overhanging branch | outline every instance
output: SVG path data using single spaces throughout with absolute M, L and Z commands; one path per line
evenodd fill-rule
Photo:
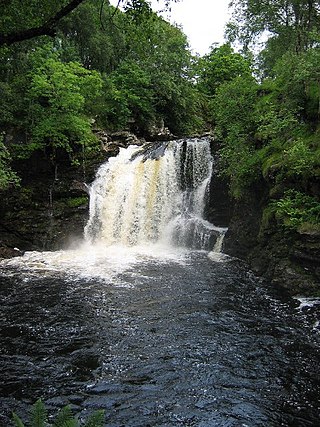
M 14 43 L 23 41 L 31 39 L 35 37 L 46 35 L 50 36 L 54 36 L 56 32 L 56 26 L 61 19 L 66 16 L 86 0 L 72 0 L 65 6 L 58 11 L 53 17 L 49 18 L 46 22 L 39 26 L 19 31 L 17 31 L 7 34 L 0 34 L 0 46 L 6 45 L 10 45 Z

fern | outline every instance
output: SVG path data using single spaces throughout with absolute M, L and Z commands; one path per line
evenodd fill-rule
M 95 411 L 87 420 L 83 427 L 103 427 L 104 421 L 104 414 L 105 414 L 103 410 L 98 410 L 100 411 Z
M 31 427 L 45 427 L 47 419 L 47 412 L 43 403 L 40 398 L 39 401 L 38 399 L 34 405 L 33 405 L 31 413 Z
M 43 403 L 40 398 L 36 403 L 32 406 L 31 415 L 30 427 L 78 427 L 82 426 L 85 427 L 103 427 L 104 423 L 104 410 L 96 411 L 92 414 L 91 414 L 84 424 L 80 424 L 76 417 L 74 417 L 71 410 L 69 406 L 65 406 L 60 410 L 55 419 L 53 424 L 49 424 L 47 420 L 47 412 Z M 15 427 L 26 427 L 22 420 L 14 412 L 12 416 Z
M 78 427 L 78 423 L 76 419 L 73 417 L 72 412 L 69 406 L 64 406 L 59 412 L 54 422 L 53 427 Z
M 17 415 L 17 414 L 13 412 L 12 416 L 13 418 L 14 423 L 16 427 L 25 427 L 23 422 L 22 421 Z

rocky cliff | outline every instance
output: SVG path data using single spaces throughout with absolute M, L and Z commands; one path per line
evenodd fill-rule
M 246 260 L 253 272 L 268 279 L 268 283 L 291 295 L 320 295 L 320 233 L 313 231 L 298 232 L 281 229 L 273 216 L 265 220 L 265 210 L 267 202 L 266 191 L 263 185 L 252 188 L 243 199 L 234 203 L 233 210 L 224 243 L 224 253 Z

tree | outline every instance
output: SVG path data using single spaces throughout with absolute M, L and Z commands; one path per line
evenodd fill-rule
M 19 179 L 16 174 L 11 168 L 9 164 L 9 163 L 11 159 L 9 152 L 5 145 L 3 143 L 3 138 L 1 135 L 0 142 L 0 190 L 6 189 L 11 185 L 16 185 L 19 183 Z
M 105 5 L 102 10 L 98 0 L 87 0 L 59 24 L 58 38 L 60 39 L 60 43 L 61 59 L 65 61 L 79 60 L 86 69 L 94 69 L 102 73 L 108 74 L 116 69 L 116 68 L 125 57 L 128 49 L 126 45 L 125 26 L 125 20 L 124 13 L 112 7 Z
M 231 41 L 239 40 L 247 49 L 251 42 L 255 41 L 257 37 L 264 33 L 268 34 L 270 38 L 277 40 L 277 45 L 281 47 L 282 54 L 287 50 L 291 50 L 300 52 L 312 46 L 315 41 L 314 36 L 318 31 L 320 20 L 320 4 L 319 0 L 273 0 L 269 1 L 253 0 L 232 0 L 231 5 L 233 8 L 233 18 L 228 25 L 227 33 Z
M 78 420 L 77 417 L 73 416 L 71 409 L 68 405 L 63 407 L 57 414 L 54 419 L 53 423 L 49 423 L 48 420 L 47 411 L 43 403 L 40 398 L 34 404 L 31 409 L 30 414 L 30 422 L 27 424 L 32 427 L 46 427 L 44 426 L 53 427 L 81 427 L 79 426 L 88 427 L 102 427 L 104 423 L 105 415 L 103 410 L 98 410 L 94 412 L 83 422 Z M 19 416 L 15 413 L 13 413 L 13 422 L 16 427 L 25 427 L 25 425 Z
M 229 43 L 218 47 L 213 46 L 209 54 L 199 59 L 199 72 L 198 85 L 201 90 L 208 95 L 213 96 L 219 86 L 223 83 L 231 80 L 239 76 L 249 76 L 252 72 L 250 67 L 251 65 L 249 60 L 239 53 L 234 52 L 234 51 Z
M 26 157 L 34 150 L 40 148 L 46 148 L 54 159 L 56 148 L 62 148 L 71 154 L 78 146 L 88 146 L 95 140 L 91 131 L 91 119 L 94 114 L 95 99 L 99 97 L 102 84 L 101 76 L 95 71 L 88 71 L 77 62 L 61 63 L 58 53 L 53 51 L 52 46 L 48 45 L 44 48 L 39 48 L 32 53 L 30 60 L 32 67 L 28 74 L 28 84 L 25 97 L 29 106 L 27 119 L 25 125 L 29 135 L 27 143 L 20 144 L 16 147 L 17 151 L 16 156 L 21 157 Z
M 0 34 L 0 46 L 7 45 L 45 35 L 50 36 L 55 36 L 58 22 L 64 17 L 70 13 L 85 0 L 73 0 L 65 4 L 61 1 L 47 2 L 40 4 L 38 0 L 27 0 L 22 7 L 21 2 L 14 0 L 10 2 L 5 1 L 3 5 L 4 7 L 4 12 L 0 24 L 1 31 Z M 21 26 L 21 14 L 24 14 L 24 21 L 27 26 Z M 39 7 L 42 12 L 41 21 L 39 18 Z M 52 9 L 52 3 L 55 5 L 55 10 Z
M 109 76 L 110 84 L 114 90 L 109 91 L 106 95 L 109 99 L 109 104 L 113 107 L 111 111 L 106 113 L 115 124 L 118 123 L 125 127 L 130 123 L 132 128 L 138 133 L 145 133 L 149 124 L 154 120 L 155 116 L 154 101 L 153 99 L 154 93 L 151 86 L 151 78 L 148 72 L 137 63 L 130 61 L 126 61 L 113 73 Z
M 103 126 L 115 128 L 128 127 L 141 134 L 148 134 L 148 128 L 163 123 L 176 133 L 185 133 L 201 123 L 201 119 L 196 118 L 197 100 L 197 92 L 192 80 L 193 59 L 188 49 L 187 38 L 180 29 L 168 23 L 151 11 L 147 4 L 143 9 L 144 14 L 136 17 L 137 10 L 128 9 L 124 12 L 116 12 L 113 18 L 114 32 L 108 24 L 110 17 L 107 10 L 103 17 L 106 29 L 102 30 L 100 26 L 94 23 L 94 6 L 90 12 L 88 6 L 95 3 L 91 1 L 80 7 L 75 15 L 85 13 L 82 9 L 86 8 L 85 15 L 87 19 L 89 30 L 80 28 L 77 32 L 75 48 L 90 66 L 96 67 L 104 74 L 105 94 L 100 116 Z M 76 28 L 76 24 L 70 22 L 69 28 Z M 107 42 L 109 47 L 108 52 L 104 52 Z M 106 56 L 111 53 L 111 58 Z M 66 35 L 70 34 L 69 30 Z
M 0 18 L 0 46 L 8 45 L 41 36 L 48 36 L 53 37 L 56 35 L 57 27 L 60 21 L 78 7 L 82 3 L 87 0 L 56 0 L 52 1 L 48 0 L 43 1 L 37 0 L 27 0 L 22 3 L 18 0 L 2 0 L 3 12 Z M 141 4 L 145 4 L 145 0 L 119 0 L 118 5 L 123 4 L 130 9 L 138 10 Z M 166 8 L 169 4 L 170 0 L 165 0 Z M 102 9 L 105 0 L 100 0 Z M 41 14 L 38 13 L 41 9 Z
M 260 162 L 259 155 L 255 145 L 255 134 L 257 125 L 255 111 L 255 107 L 258 97 L 258 85 L 252 76 L 239 76 L 220 85 L 217 90 L 213 102 L 213 106 L 216 138 L 222 145 L 221 153 L 223 162 L 224 172 L 230 179 L 231 191 L 232 195 L 237 198 L 241 197 L 249 185 L 260 177 Z

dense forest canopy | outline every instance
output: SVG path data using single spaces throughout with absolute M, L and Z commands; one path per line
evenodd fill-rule
M 40 36 L 56 36 L 57 32 L 57 27 L 62 19 L 68 15 L 86 0 L 63 0 L 47 1 L 27 0 L 22 4 L 17 0 L 1 0 L 0 4 L 3 9 L 3 13 L 0 26 L 0 46 L 4 45 L 8 45 Z M 122 6 L 127 10 L 140 11 L 145 7 L 145 2 L 138 0 L 118 0 L 117 7 Z M 106 2 L 109 6 L 108 0 L 98 0 L 100 3 L 100 10 L 101 12 Z M 164 5 L 167 9 L 171 1 L 178 1 L 176 0 L 163 0 Z
M 10 165 L 11 160 L 28 158 L 36 150 L 44 150 L 54 163 L 57 150 L 64 150 L 73 162 L 77 162 L 78 152 L 100 149 L 93 130 L 102 129 L 109 131 L 128 129 L 148 139 L 152 128 L 168 127 L 177 136 L 212 131 L 221 147 L 224 174 L 230 179 L 230 191 L 234 198 L 241 198 L 255 186 L 268 188 L 268 207 L 265 212 L 265 226 L 273 215 L 285 229 L 319 228 L 319 184 L 320 164 L 319 131 L 320 109 L 320 2 L 309 0 L 231 0 L 233 15 L 227 27 L 227 43 L 221 46 L 213 45 L 209 54 L 201 57 L 191 55 L 186 36 L 181 29 L 170 24 L 155 14 L 147 0 L 121 0 L 122 9 L 111 6 L 107 0 L 71 0 L 37 1 L 1 0 L 0 33 L 0 149 L 0 186 L 4 189 L 18 184 L 19 178 Z M 257 56 L 251 51 L 261 34 L 267 40 Z M 162 1 L 163 6 L 169 6 L 170 1 Z

